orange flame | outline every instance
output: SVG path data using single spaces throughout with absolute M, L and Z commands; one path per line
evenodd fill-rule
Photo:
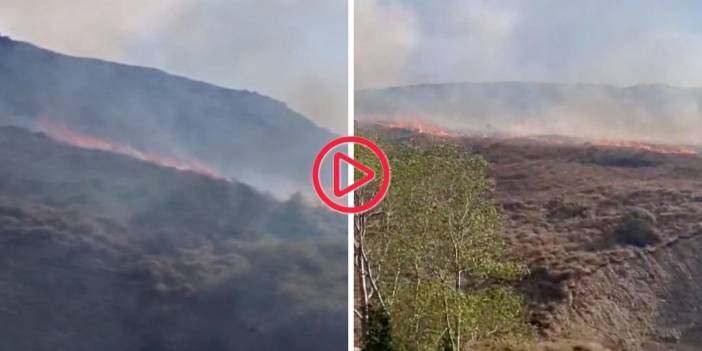
M 442 138 L 446 138 L 454 136 L 454 134 L 449 132 L 434 124 L 423 120 L 418 117 L 411 117 L 409 118 L 395 118 L 391 120 L 379 120 L 375 122 L 387 128 L 408 130 L 420 134 L 424 134 Z
M 599 146 L 614 148 L 634 149 L 649 152 L 661 154 L 682 155 L 686 155 L 690 156 L 699 154 L 698 152 L 690 148 L 681 146 L 673 146 L 652 144 L 635 141 L 605 139 L 596 141 L 592 144 Z
M 143 152 L 135 149 L 129 146 L 116 143 L 94 136 L 78 132 L 41 118 L 38 123 L 40 130 L 52 138 L 81 148 L 87 149 L 104 151 L 127 156 L 163 167 L 171 168 L 183 171 L 188 171 L 207 176 L 212 178 L 225 180 L 228 179 L 209 167 L 196 161 L 189 161 L 178 159 L 174 157 L 148 152 Z

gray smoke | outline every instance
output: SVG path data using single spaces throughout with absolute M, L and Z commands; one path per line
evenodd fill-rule
M 697 25 L 702 17 L 702 3 L 691 1 L 660 2 L 651 0 L 637 1 L 629 0 L 614 2 L 600 0 L 574 3 L 546 0 L 524 2 L 513 0 L 496 2 L 476 0 L 419 1 L 409 0 L 357 0 L 357 20 L 356 42 L 357 88 L 372 88 L 411 84 L 468 81 L 539 81 L 563 83 L 598 83 L 624 86 L 640 84 L 663 83 L 678 86 L 702 86 L 702 33 Z M 372 52 L 383 53 L 385 64 L 373 60 Z M 382 64 L 390 66 L 391 75 L 377 70 L 386 70 Z
M 437 2 L 406 0 L 358 0 L 357 21 L 366 25 L 356 31 L 356 86 L 361 89 L 453 82 L 545 82 L 553 85 L 522 83 L 448 85 L 407 89 L 405 93 L 395 92 L 359 93 L 356 103 L 362 113 L 378 112 L 378 99 L 383 99 L 384 112 L 421 113 L 422 117 L 450 128 L 467 129 L 493 128 L 515 133 L 536 134 L 556 133 L 592 137 L 644 139 L 678 143 L 697 143 L 702 129 L 702 116 L 699 110 L 699 91 L 691 87 L 702 86 L 702 32 L 699 28 L 702 4 L 691 1 L 659 2 L 650 0 L 609 2 L 600 0 L 574 3 L 549 0 L 495 2 L 475 0 L 452 0 Z M 396 111 L 387 111 L 386 107 L 395 104 L 392 98 L 398 98 Z
M 537 135 L 551 134 L 596 139 L 625 139 L 659 143 L 701 145 L 699 138 L 702 133 L 702 88 L 678 88 L 662 85 L 640 85 L 629 87 L 619 87 L 608 85 L 578 84 L 557 84 L 514 82 L 476 83 L 422 85 L 387 89 L 359 91 L 356 95 L 357 118 L 361 120 L 407 120 L 416 119 L 429 121 L 451 130 L 475 134 L 493 133 L 498 134 Z

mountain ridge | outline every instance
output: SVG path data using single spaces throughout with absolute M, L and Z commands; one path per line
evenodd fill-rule
M 513 82 L 494 82 L 490 83 L 466 83 L 421 85 L 374 90 L 359 91 L 356 95 L 357 118 L 361 120 L 400 120 L 414 118 L 437 124 L 449 130 L 477 133 L 483 132 L 522 135 L 558 135 L 582 137 L 593 139 L 623 139 L 670 144 L 699 144 L 699 136 L 702 132 L 702 88 L 678 88 L 665 85 L 637 85 L 629 87 L 618 87 L 610 85 Z
M 43 119 L 83 133 L 133 147 L 141 151 L 152 152 L 195 160 L 212 167 L 227 175 L 258 187 L 286 194 L 309 189 L 309 173 L 315 153 L 335 135 L 320 127 L 282 102 L 252 91 L 231 89 L 171 74 L 154 68 L 126 65 L 103 60 L 70 56 L 44 49 L 29 43 L 0 38 L 0 124 L 20 126 L 37 130 L 37 121 Z
M 621 89 L 654 88 L 663 88 L 677 90 L 702 90 L 702 86 L 688 86 L 690 87 L 672 85 L 665 83 L 639 83 L 627 85 L 620 85 L 605 83 L 588 82 L 572 83 L 553 82 L 543 81 L 517 80 L 501 80 L 499 81 L 452 81 L 433 83 L 416 83 L 404 85 L 395 85 L 382 87 L 357 89 L 356 92 L 364 93 L 377 91 L 390 90 L 398 90 L 418 88 L 447 87 L 457 87 L 469 85 L 527 85 L 548 86 L 599 87 Z
M 120 66 L 126 69 L 140 70 L 145 73 L 154 74 L 161 74 L 176 79 L 181 79 L 196 83 L 202 84 L 225 91 L 252 95 L 280 104 L 285 108 L 301 116 L 301 114 L 290 107 L 284 101 L 278 100 L 256 91 L 240 88 L 231 88 L 179 74 L 171 73 L 163 69 L 155 67 L 145 66 L 134 64 L 123 63 L 106 59 L 97 58 L 86 56 L 64 54 L 54 50 L 45 48 L 27 41 L 11 39 L 13 38 L 0 34 L 0 45 L 17 46 L 24 46 L 29 49 L 40 51 L 44 51 L 48 54 L 55 55 L 64 59 L 71 59 L 79 61 L 85 61 L 103 65 L 115 65 Z M 310 120 L 306 119 L 310 124 L 318 128 L 323 129 Z

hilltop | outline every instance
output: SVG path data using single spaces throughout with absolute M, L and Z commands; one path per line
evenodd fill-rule
M 309 188 L 309 172 L 315 153 L 334 136 L 278 101 L 251 91 L 230 89 L 169 74 L 157 69 L 133 66 L 93 59 L 68 56 L 4 37 L 0 39 L 0 125 L 15 125 L 35 130 L 43 129 L 42 121 L 83 134 L 118 144 L 127 145 L 139 151 L 167 155 L 204 164 L 227 176 L 276 193 L 288 194 Z

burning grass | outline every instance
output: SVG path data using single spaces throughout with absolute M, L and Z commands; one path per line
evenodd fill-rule
M 158 166 L 171 168 L 183 171 L 188 171 L 207 176 L 216 179 L 224 180 L 228 179 L 212 168 L 197 161 L 191 160 L 185 160 L 174 157 L 151 152 L 138 150 L 128 145 L 125 145 L 98 137 L 93 135 L 76 131 L 47 119 L 40 119 L 38 123 L 39 129 L 55 140 L 61 141 L 80 148 L 110 152 L 130 157 L 142 161 L 151 163 Z
M 478 137 L 493 140 L 500 140 L 510 142 L 531 144 L 536 143 L 550 145 L 590 145 L 602 150 L 620 150 L 663 155 L 692 156 L 700 155 L 697 149 L 687 146 L 670 145 L 631 140 L 607 139 L 591 140 L 575 137 L 556 135 L 544 135 L 508 132 L 498 132 L 494 131 L 466 134 L 448 130 L 419 116 L 366 116 L 361 119 L 382 128 L 398 131 L 406 131 L 416 134 L 442 138 Z
M 390 129 L 400 130 L 404 130 L 423 135 L 426 135 L 441 138 L 447 138 L 457 136 L 460 134 L 447 131 L 439 126 L 416 116 L 412 117 L 408 117 L 385 119 L 368 118 L 379 126 Z

